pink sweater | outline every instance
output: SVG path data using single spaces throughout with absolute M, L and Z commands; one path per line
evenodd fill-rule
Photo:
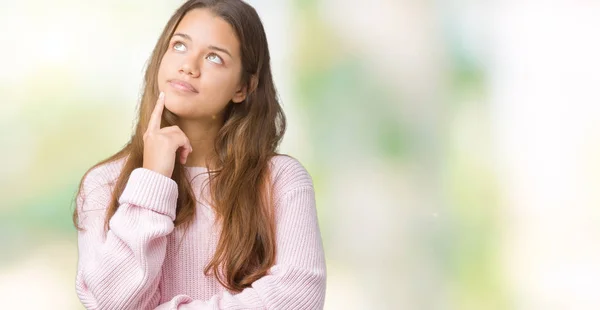
M 313 185 L 310 175 L 297 160 L 286 156 L 275 156 L 271 162 L 275 196 L 277 252 L 276 262 L 269 273 L 239 293 L 233 293 L 221 286 L 214 276 L 205 276 L 203 270 L 214 253 L 220 235 L 212 208 L 203 200 L 198 201 L 195 219 L 182 241 L 183 230 L 173 224 L 178 194 L 177 185 L 173 180 L 158 173 L 142 168 L 133 171 L 119 200 L 120 206 L 110 221 L 108 234 L 104 234 L 103 225 L 112 187 L 111 183 L 117 178 L 124 160 L 102 165 L 92 170 L 85 179 L 82 191 L 77 198 L 80 225 L 86 230 L 78 233 L 79 258 L 76 282 L 76 291 L 83 305 L 89 309 L 297 309 L 322 309 L 325 295 L 326 267 L 315 205 Z M 202 182 L 207 180 L 205 167 L 187 167 L 188 177 L 198 176 L 191 183 L 199 200 Z

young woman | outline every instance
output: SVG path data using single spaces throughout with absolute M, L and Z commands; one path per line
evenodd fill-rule
M 326 272 L 324 255 L 316 213 L 313 185 L 310 175 L 296 159 L 275 153 L 285 129 L 285 118 L 277 98 L 270 67 L 270 59 L 265 33 L 259 17 L 253 8 L 240 0 L 191 0 L 183 4 L 169 20 L 156 45 L 147 68 L 136 129 L 129 143 L 119 152 L 91 168 L 83 177 L 76 201 L 77 207 L 73 215 L 78 231 L 79 258 L 76 285 L 77 293 L 85 308 L 93 309 L 321 309 L 324 303 Z

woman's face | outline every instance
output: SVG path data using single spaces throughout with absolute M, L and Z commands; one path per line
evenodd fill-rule
M 240 79 L 242 67 L 239 42 L 233 29 L 227 22 L 206 9 L 193 9 L 186 14 L 177 27 L 169 42 L 168 48 L 162 59 L 158 73 L 158 88 L 165 93 L 165 107 L 176 115 L 183 119 L 196 119 L 220 117 L 227 104 L 231 101 L 240 102 L 245 99 L 245 88 L 241 87 Z

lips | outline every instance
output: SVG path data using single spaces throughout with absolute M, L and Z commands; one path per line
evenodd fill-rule
M 176 79 L 173 79 L 168 81 L 168 83 L 173 87 L 180 90 L 194 93 L 198 93 L 198 92 L 195 87 L 188 83 L 184 81 Z

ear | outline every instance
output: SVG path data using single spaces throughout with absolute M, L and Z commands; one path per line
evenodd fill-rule
M 250 77 L 250 80 L 248 84 L 249 85 L 243 85 L 234 95 L 232 99 L 233 103 L 239 103 L 245 100 L 247 96 L 247 95 L 255 91 L 258 85 L 258 78 L 255 74 Z

